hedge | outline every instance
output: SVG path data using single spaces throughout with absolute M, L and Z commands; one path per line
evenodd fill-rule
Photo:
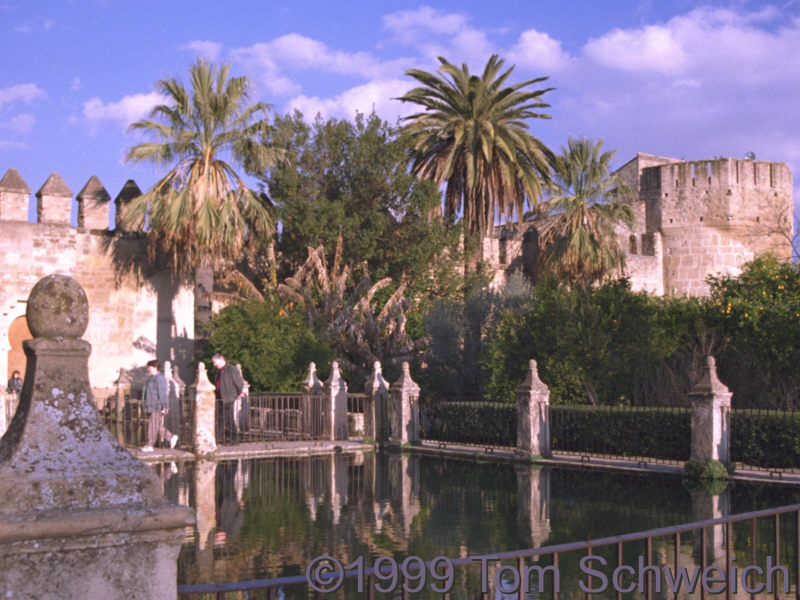
M 800 413 L 784 412 L 767 412 L 743 410 L 732 410 L 731 415 L 731 462 L 766 468 L 800 468 Z
M 551 429 L 552 449 L 558 451 L 583 452 L 622 456 L 638 456 L 668 460 L 689 460 L 691 444 L 691 414 L 688 409 L 570 406 L 551 406 Z
M 452 401 L 422 401 L 420 407 L 421 438 L 425 439 L 458 443 L 516 447 L 517 421 L 516 404 L 503 402 L 450 400 Z

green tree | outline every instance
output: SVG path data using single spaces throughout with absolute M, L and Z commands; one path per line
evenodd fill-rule
M 526 90 L 529 86 L 545 81 L 546 77 L 505 85 L 514 67 L 501 72 L 504 61 L 494 54 L 488 61 L 481 76 L 471 74 L 465 63 L 460 69 L 440 56 L 439 74 L 411 68 L 405 73 L 423 85 L 406 92 L 399 100 L 420 105 L 424 110 L 404 118 L 411 170 L 417 176 L 435 181 L 437 185 L 445 184 L 445 216 L 452 218 L 461 213 L 466 237 L 483 237 L 498 217 L 510 221 L 522 217 L 524 206 L 535 204 L 541 196 L 543 183 L 548 181 L 553 156 L 544 144 L 530 133 L 527 118 L 551 118 L 538 110 L 550 106 L 542 101 L 542 96 L 553 88 Z M 482 260 L 482 246 L 478 244 L 478 260 Z
M 175 78 L 160 80 L 155 87 L 167 98 L 167 103 L 155 107 L 149 118 L 132 123 L 130 129 L 142 132 L 158 141 L 141 143 L 128 149 L 126 161 L 153 163 L 173 166 L 149 191 L 131 202 L 124 216 L 126 226 L 146 230 L 151 258 L 169 257 L 174 272 L 192 277 L 199 266 L 217 268 L 235 263 L 263 237 L 271 235 L 273 222 L 261 198 L 247 187 L 235 169 L 224 159 L 228 157 L 247 171 L 261 172 L 280 157 L 280 151 L 271 144 L 271 129 L 267 120 L 268 105 L 250 102 L 248 78 L 229 76 L 230 65 L 217 66 L 198 59 L 190 68 L 190 89 Z
M 734 401 L 738 407 L 778 407 L 796 410 L 800 405 L 800 378 L 797 367 L 800 362 L 800 271 L 793 263 L 781 262 L 771 255 L 764 255 L 744 265 L 743 271 L 738 277 L 714 276 L 708 278 L 711 289 L 708 316 L 709 325 L 728 341 L 718 360 L 720 378 L 734 393 Z
M 268 298 L 264 300 L 241 302 L 227 307 L 212 317 L 205 326 L 208 337 L 200 358 L 208 364 L 214 352 L 220 352 L 234 362 L 242 365 L 243 373 L 254 391 L 297 392 L 308 371 L 309 362 L 315 362 L 322 373 L 328 371 L 332 357 L 332 351 L 323 334 L 307 323 L 304 308 L 293 305 L 284 305 L 275 298 Z
M 632 226 L 634 218 L 633 210 L 623 201 L 633 193 L 620 177 L 609 173 L 609 164 L 614 155 L 613 151 L 602 152 L 602 141 L 595 142 L 585 139 L 569 138 L 567 146 L 555 160 L 555 175 L 547 205 L 551 218 L 540 234 L 539 245 L 543 249 L 545 268 L 567 283 L 585 289 L 608 276 L 615 270 L 624 268 L 624 254 L 617 241 L 616 229 L 618 225 Z
M 460 282 L 453 267 L 461 258 L 458 252 L 458 238 L 439 221 L 430 221 L 427 217 L 440 200 L 435 185 L 428 181 L 420 181 L 406 171 L 404 148 L 398 140 L 396 130 L 374 115 L 357 115 L 354 122 L 319 118 L 309 126 L 298 112 L 276 119 L 276 140 L 287 149 L 287 161 L 262 176 L 282 226 L 277 248 L 282 260 L 281 276 L 290 276 L 300 267 L 308 255 L 307 249 L 322 246 L 330 262 L 339 236 L 343 239 L 340 261 L 355 270 L 365 269 L 376 279 L 390 277 L 396 286 L 405 284 L 411 297 L 435 297 L 454 293 Z

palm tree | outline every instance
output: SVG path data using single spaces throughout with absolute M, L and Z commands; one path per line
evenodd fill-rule
M 487 63 L 481 76 L 471 74 L 465 63 L 460 69 L 440 56 L 439 74 L 413 69 L 405 72 L 423 85 L 406 92 L 399 100 L 420 105 L 425 111 L 405 117 L 402 133 L 408 135 L 410 169 L 419 177 L 431 179 L 440 185 L 445 184 L 445 215 L 449 218 L 461 213 L 466 236 L 478 235 L 482 238 L 498 217 L 509 221 L 522 215 L 524 206 L 536 204 L 541 195 L 543 182 L 548 181 L 553 156 L 543 143 L 528 132 L 527 118 L 551 118 L 536 110 L 550 106 L 542 102 L 542 96 L 553 88 L 530 90 L 523 89 L 548 79 L 544 77 L 504 86 L 514 67 L 501 72 L 504 61 L 494 54 Z
M 261 172 L 279 158 L 279 151 L 269 144 L 271 131 L 267 119 L 268 104 L 260 103 L 250 104 L 248 78 L 229 76 L 230 65 L 215 66 L 199 58 L 190 68 L 190 91 L 181 82 L 172 78 L 159 81 L 156 88 L 167 98 L 167 103 L 154 107 L 149 118 L 135 122 L 128 129 L 143 131 L 159 141 L 138 144 L 127 151 L 126 160 L 136 162 L 149 161 L 161 165 L 175 165 L 149 191 L 131 202 L 124 216 L 123 225 L 147 231 L 150 258 L 169 257 L 175 274 L 193 276 L 197 268 L 208 267 L 215 269 L 232 264 L 274 230 L 273 221 L 260 197 L 248 188 L 231 165 L 221 157 L 229 156 L 249 172 Z
M 634 216 L 631 207 L 623 201 L 634 193 L 617 174 L 609 174 L 609 165 L 615 151 L 601 152 L 603 143 L 569 137 L 567 148 L 562 147 L 562 154 L 556 158 L 555 175 L 547 208 L 553 219 L 543 228 L 539 238 L 540 247 L 543 251 L 546 268 L 571 285 L 586 289 L 595 282 L 600 281 L 615 270 L 624 268 L 624 254 L 617 241 L 616 227 L 620 225 L 633 226 Z

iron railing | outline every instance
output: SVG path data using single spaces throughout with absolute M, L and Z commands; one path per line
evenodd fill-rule
M 620 458 L 648 463 L 680 464 L 689 459 L 691 448 L 691 411 L 685 408 L 609 406 L 573 406 L 558 405 L 549 407 L 551 446 L 553 454 L 562 454 L 578 455 L 586 459 L 593 457 Z
M 105 403 L 100 409 L 100 414 L 105 424 L 120 443 L 127 447 L 140 447 L 146 444 L 148 416 L 145 414 L 141 399 L 131 395 L 130 387 L 120 387 L 116 394 L 106 399 Z M 170 408 L 164 420 L 165 425 L 169 431 L 178 435 L 178 447 L 190 447 L 192 439 L 193 409 L 194 404 L 185 396 L 170 399 Z M 161 441 L 167 446 L 168 441 Z
M 292 393 L 270 393 L 268 394 L 254 394 L 244 399 L 241 410 L 236 411 L 240 433 L 240 441 L 268 441 L 317 440 L 325 439 L 326 434 L 324 419 L 324 397 L 316 394 Z M 241 421 L 242 417 L 246 417 L 246 422 Z
M 488 449 L 495 448 L 508 448 L 516 446 L 517 424 L 517 412 L 515 403 L 464 397 L 444 400 L 421 399 L 419 403 L 420 411 L 420 439 L 436 443 L 441 447 L 452 445 L 480 446 Z
M 483 555 L 432 560 L 415 566 L 435 577 L 436 588 L 426 585 L 427 598 L 452 598 L 451 591 L 455 583 L 475 598 L 525 598 L 534 592 L 537 597 L 558 598 L 627 597 L 632 593 L 650 599 L 665 592 L 673 597 L 686 597 L 690 591 L 690 581 L 696 581 L 694 588 L 701 598 L 712 594 L 729 599 L 744 592 L 753 597 L 800 598 L 800 504 L 751 512 L 599 539 Z M 378 586 L 407 600 L 419 586 L 419 570 L 401 572 L 380 566 L 360 566 L 342 573 L 345 597 L 375 598 Z M 179 596 L 187 599 L 210 593 L 223 600 L 226 593 L 262 590 L 265 598 L 287 597 L 290 591 L 305 597 L 322 598 L 325 594 L 312 588 L 306 574 L 240 582 L 177 586 Z M 314 581 L 317 588 L 323 588 L 331 582 Z M 395 586 L 386 586 L 391 577 Z
M 730 411 L 730 445 L 731 461 L 738 470 L 764 469 L 778 473 L 800 473 L 800 412 L 772 409 L 735 409 Z

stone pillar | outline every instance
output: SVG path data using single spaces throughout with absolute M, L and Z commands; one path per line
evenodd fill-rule
M 716 519 L 730 516 L 730 490 L 726 488 L 721 494 L 713 494 L 706 491 L 691 491 L 692 521 L 699 521 Z M 706 528 L 706 544 L 705 548 L 706 558 L 709 564 L 724 562 L 726 541 L 725 536 L 725 524 L 720 524 Z M 700 553 L 703 549 L 699 532 L 695 532 L 693 536 L 693 550 L 699 562 Z
M 380 362 L 375 360 L 373 372 L 367 380 L 365 388 L 367 395 L 364 411 L 364 436 L 378 443 L 386 443 L 389 439 L 389 434 L 388 387 L 382 375 Z
M 409 363 L 404 361 L 402 365 L 402 371 L 400 379 L 390 386 L 391 405 L 391 422 L 390 443 L 394 445 L 413 444 L 418 444 L 420 440 L 419 433 L 419 408 L 418 403 L 420 388 L 411 378 L 410 373 Z
M 4 514 L 0 526 L 0 588 L 8 598 L 115 600 L 138 598 L 150 600 L 175 600 L 178 553 L 184 537 L 184 528 L 195 520 L 190 508 L 166 503 L 162 496 L 160 482 L 154 471 L 122 448 L 104 425 L 92 400 L 88 371 L 89 343 L 80 339 L 88 325 L 88 304 L 85 292 L 73 278 L 53 274 L 40 280 L 31 291 L 27 304 L 28 323 L 34 339 L 24 342 L 27 363 L 19 409 L 0 443 L 0 505 Z
M 27 222 L 28 218 L 28 207 L 31 190 L 27 184 L 22 178 L 16 169 L 10 168 L 6 173 L 0 182 L 0 220 L 7 221 L 22 221 Z
M 549 412 L 549 388 L 539 379 L 536 360 L 530 360 L 528 373 L 525 379 L 516 390 L 517 410 L 517 442 L 516 455 L 528 458 L 536 456 L 551 456 Z
M 330 378 L 324 383 L 324 404 L 323 409 L 325 438 L 331 440 L 347 440 L 348 436 L 347 427 L 347 385 L 341 376 L 337 361 L 332 362 Z
M 109 214 L 110 196 L 100 181 L 98 177 L 93 174 L 76 197 L 78 205 L 78 216 L 77 221 L 78 227 L 83 227 L 87 229 L 104 230 L 108 230 Z
M 403 453 L 394 453 L 389 456 L 390 490 L 390 504 L 392 508 L 392 526 L 402 526 L 401 536 L 408 540 L 414 520 L 421 510 L 419 497 L 420 485 L 420 457 L 416 455 L 409 456 Z
M 545 546 L 551 532 L 550 517 L 550 470 L 546 468 L 537 468 L 531 465 L 517 463 L 514 467 L 516 473 L 518 490 L 518 509 L 517 519 L 519 531 L 530 534 L 530 548 Z
M 53 173 L 36 193 L 37 201 L 37 219 L 39 223 L 70 224 L 72 200 L 72 192 L 63 180 L 58 173 Z
M 707 461 L 714 460 L 726 463 L 730 462 L 729 446 L 731 394 L 726 386 L 719 381 L 716 370 L 715 359 L 711 356 L 707 356 L 703 375 L 700 381 L 694 387 L 689 394 L 692 408 L 691 427 L 691 458 L 700 461 Z
M 194 495 L 196 507 L 196 559 L 199 573 L 209 574 L 209 579 L 203 583 L 214 583 L 210 577 L 213 573 L 214 561 L 214 533 L 217 526 L 216 509 L 216 472 L 217 462 L 201 459 L 196 462 L 194 473 Z
M 216 439 L 216 408 L 215 387 L 209 381 L 204 363 L 200 362 L 198 366 L 197 378 L 193 388 L 195 405 L 194 410 L 193 447 L 195 454 L 202 457 L 214 454 L 217 448 Z
M 302 384 L 303 396 L 301 400 L 301 432 L 311 438 L 316 438 L 325 427 L 320 425 L 319 402 L 314 398 L 321 395 L 324 389 L 324 385 L 318 378 L 316 374 L 316 366 L 314 362 L 309 362 L 309 374 Z
M 115 216 L 115 224 L 116 230 L 121 231 L 131 230 L 130 226 L 126 227 L 122 222 L 127 210 L 127 207 L 131 200 L 143 194 L 133 179 L 128 179 L 114 201 L 116 213 Z

